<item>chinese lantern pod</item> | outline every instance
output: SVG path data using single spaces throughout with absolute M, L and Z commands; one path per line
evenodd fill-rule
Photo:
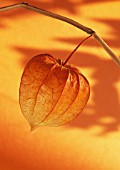
M 28 121 L 32 129 L 34 129 L 40 125 L 55 126 L 60 126 L 65 124 L 69 122 L 74 119 L 78 115 L 79 115 L 82 110 L 85 106 L 88 100 L 90 92 L 89 84 L 87 80 L 80 72 L 77 68 L 67 65 L 63 66 L 61 61 L 54 59 L 51 55 L 47 54 L 40 54 L 40 55 L 33 57 L 28 63 L 25 68 L 21 79 L 20 88 L 20 94 L 19 98 L 20 102 L 20 106 L 23 114 Z

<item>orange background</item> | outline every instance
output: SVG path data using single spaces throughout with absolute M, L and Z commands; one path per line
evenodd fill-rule
M 71 170 L 120 170 L 120 75 L 120 70 L 110 57 L 94 39 L 92 38 L 86 41 L 73 56 L 70 62 L 80 68 L 80 69 L 90 82 L 91 88 L 91 95 L 88 104 L 81 114 L 73 122 L 61 127 L 40 127 L 31 133 L 30 132 L 30 128 L 26 120 L 22 114 L 19 105 L 19 87 L 21 75 L 26 64 L 34 55 L 41 53 L 49 53 L 55 57 L 65 59 L 81 40 L 87 36 L 87 34 L 65 23 L 22 9 L 17 9 L 0 13 L 0 99 L 0 170 Z M 56 0 L 42 0 L 28 1 L 30 3 L 36 6 L 71 18 L 93 29 L 109 44 L 116 54 L 120 55 L 120 1 L 100 0 L 95 1 L 91 0 L 66 0 L 62 1 Z M 0 7 L 14 3 L 21 2 L 16 0 L 2 0 L 0 3 Z

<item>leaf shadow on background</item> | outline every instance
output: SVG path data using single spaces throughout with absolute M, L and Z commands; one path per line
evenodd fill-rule
M 119 95 L 117 91 L 113 85 L 118 81 L 120 73 L 118 68 L 112 60 L 103 60 L 101 55 L 101 59 L 94 55 L 90 55 L 89 53 L 83 53 L 77 52 L 74 56 L 69 62 L 80 67 L 82 72 L 82 67 L 91 68 L 95 69 L 94 75 L 93 73 L 92 77 L 97 82 L 93 87 L 91 83 L 90 84 L 93 91 L 94 99 L 95 102 L 93 107 L 88 102 L 88 104 L 81 114 L 81 115 L 64 127 L 69 129 L 73 128 L 88 129 L 96 125 L 103 127 L 103 131 L 102 135 L 107 134 L 111 132 L 117 131 L 120 124 L 120 108 L 118 99 Z M 21 147 L 17 147 L 15 139 L 8 148 L 7 155 L 3 146 L 2 153 L 0 149 L 2 157 L 1 161 L 4 165 L 10 169 L 17 169 L 18 167 L 24 169 L 36 169 L 37 167 L 41 167 L 40 157 L 40 153 L 42 153 L 41 149 L 39 153 L 34 147 L 32 151 L 31 148 L 25 148 L 30 146 L 26 144 L 22 145 L 20 142 Z M 55 57 L 65 59 L 71 51 L 67 51 L 52 49 L 40 50 L 42 49 L 35 49 L 23 47 L 14 47 L 13 49 L 18 51 L 21 56 L 20 65 L 23 69 L 29 59 L 38 54 L 47 52 L 51 54 Z M 98 22 L 103 22 L 109 25 L 113 30 L 115 36 L 116 34 L 116 39 L 105 39 L 108 44 L 112 47 L 119 47 L 120 42 L 119 37 L 120 33 L 119 32 L 120 25 L 118 20 L 106 20 L 102 19 Z M 29 12 L 25 11 L 21 12 L 16 10 L 16 13 L 12 11 L 8 13 L 0 15 L 0 21 L 4 20 L 6 18 L 11 17 L 9 18 L 16 17 L 25 15 Z M 41 2 L 36 1 L 27 1 L 36 6 L 51 10 L 56 8 L 53 3 L 50 7 L 47 2 L 42 6 Z M 80 41 L 80 39 L 70 38 L 67 39 L 63 37 L 59 39 L 55 38 L 56 42 L 58 40 L 64 43 L 67 43 L 75 45 Z M 91 40 L 86 44 L 92 48 L 97 46 L 97 42 Z M 100 122 L 102 118 L 107 118 L 111 117 L 113 121 L 109 123 Z M 94 114 L 90 115 L 87 113 L 89 109 L 94 109 Z M 83 0 L 83 4 L 92 3 L 95 1 L 88 0 L 84 1 Z M 8 26 L 3 24 L 0 23 L 0 28 L 5 28 L 3 27 Z M 57 1 L 58 5 L 64 1 Z M 10 131 L 6 128 L 6 135 Z M 14 3 L 19 2 L 16 0 L 11 1 Z M 25 160 L 31 160 L 32 164 Z M 99 0 L 94 3 L 103 2 Z M 27 155 L 27 159 L 23 156 L 23 155 Z M 5 128 L 9 124 L 4 125 Z M 12 149 L 14 144 L 14 146 L 15 150 Z M 44 164 L 45 165 L 44 169 L 48 164 Z M 104 0 L 105 2 L 110 0 Z M 62 8 L 60 9 L 64 9 L 62 4 Z M 68 12 L 70 9 L 68 7 Z M 79 57 L 79 62 L 77 61 Z M 9 134 L 11 135 L 11 130 Z M 42 160 L 44 161 L 42 155 Z M 20 138 L 19 142 L 22 139 Z M 98 54 L 100 56 L 99 51 Z M 89 79 L 90 78 L 85 75 Z M 82 4 L 81 0 L 81 6 Z M 114 73 L 114 75 L 111 74 Z M 73 9 L 73 4 L 72 7 Z M 29 143 L 32 144 L 34 143 Z M 33 154 L 30 153 L 35 153 Z M 53 163 L 54 166 L 54 162 Z
M 104 129 L 102 134 L 105 134 L 109 132 L 118 130 L 118 126 L 120 125 L 120 116 L 119 112 L 120 108 L 118 98 L 118 94 L 116 89 L 114 86 L 115 83 L 118 82 L 119 78 L 119 69 L 112 60 L 106 60 L 102 59 L 102 55 L 100 60 L 96 55 L 92 55 L 88 53 L 83 53 L 77 52 L 71 60 L 70 63 L 71 63 L 79 67 L 82 72 L 82 68 L 92 68 L 96 70 L 92 76 L 93 79 L 95 79 L 96 83 L 94 86 L 90 83 L 93 92 L 94 104 L 92 107 L 88 102 L 88 104 L 85 109 L 84 111 L 83 109 L 82 115 L 79 116 L 74 120 L 65 126 L 67 128 L 79 128 L 88 129 L 94 126 L 94 125 L 98 125 Z M 64 60 L 70 53 L 70 51 L 58 50 L 49 50 L 47 49 L 44 51 L 40 49 L 31 49 L 23 47 L 14 47 L 14 50 L 17 50 L 23 56 L 21 59 L 20 63 L 22 67 L 24 67 L 28 61 L 29 59 L 38 54 L 43 53 L 50 53 L 53 57 L 57 58 L 61 58 Z M 111 118 L 113 119 L 109 122 L 101 121 L 105 118 Z M 89 110 L 92 110 L 94 114 L 89 114 Z M 89 78 L 85 75 L 88 79 L 89 81 Z M 77 60 L 74 59 L 77 58 Z M 114 73 L 113 75 L 111 74 Z
M 79 116 L 73 121 L 69 124 L 64 127 L 69 128 L 73 127 L 88 129 L 95 125 L 99 125 L 104 128 L 103 133 L 104 134 L 105 134 L 109 132 L 118 130 L 118 126 L 120 125 L 120 114 L 119 116 L 120 108 L 118 98 L 118 94 L 114 86 L 115 83 L 118 82 L 119 78 L 119 69 L 114 63 L 112 60 L 103 60 L 101 55 L 101 59 L 94 55 L 92 55 L 86 52 L 87 53 L 76 53 L 74 57 L 71 59 L 70 63 L 71 63 L 81 68 L 81 72 L 82 71 L 82 67 L 91 68 L 93 68 L 95 71 L 92 78 L 95 79 L 96 83 L 94 86 L 91 85 L 93 91 L 94 99 L 94 106 L 87 105 L 86 109 L 82 111 L 82 116 Z M 22 47 L 14 47 L 14 50 L 16 50 L 23 56 L 21 59 L 20 63 L 21 67 L 24 67 L 27 62 L 31 57 L 41 53 L 48 53 L 52 54 L 55 58 L 60 58 L 65 59 L 71 51 L 58 50 L 54 49 L 47 49 L 43 51 L 44 50 L 38 49 L 34 49 Z M 41 8 L 46 9 L 52 11 L 52 9 L 57 9 L 61 7 L 61 9 L 67 10 L 69 12 L 74 13 L 74 7 L 80 5 L 84 4 L 85 1 L 80 3 L 75 6 L 69 0 L 64 2 L 62 1 L 58 1 L 54 0 L 49 2 L 43 3 L 42 1 L 41 3 L 36 0 L 37 1 L 27 1 L 30 3 Z M 110 27 L 111 27 L 111 34 L 116 35 L 114 39 L 106 39 L 106 42 L 112 47 L 119 47 L 120 42 L 119 37 L 119 26 L 120 28 L 119 20 L 96 19 L 95 20 L 97 21 L 106 24 Z M 6 13 L 6 14 L 1 15 L 0 18 L 4 19 L 4 17 L 16 17 L 16 18 L 21 15 L 23 16 L 24 15 L 28 13 L 25 9 L 21 13 L 19 10 L 15 10 L 15 12 L 11 11 Z M 61 38 L 57 38 L 54 40 L 59 41 L 63 42 L 61 43 L 73 44 L 77 45 L 79 41 L 80 43 L 80 39 L 70 38 L 67 39 L 63 37 Z M 87 42 L 87 46 L 91 46 L 91 48 L 95 48 L 93 47 L 98 45 L 97 44 L 94 40 Z M 93 109 L 95 114 L 91 115 L 87 114 L 87 109 Z M 101 119 L 105 118 L 110 118 L 108 117 L 112 118 L 112 121 L 107 123 Z M 88 3 L 92 3 L 95 1 L 89 1 L 89 0 L 85 2 Z M 18 3 L 18 1 L 12 1 L 12 3 Z M 76 62 L 75 58 L 76 56 L 77 60 Z M 79 60 L 78 62 L 78 58 L 80 58 Z M 113 77 L 112 73 L 114 73 Z M 98 1 L 101 2 L 103 1 Z M 98 54 L 99 56 L 99 51 Z

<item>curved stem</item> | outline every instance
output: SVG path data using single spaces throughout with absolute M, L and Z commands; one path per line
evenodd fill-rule
M 57 19 L 70 24 L 71 25 L 72 25 L 78 28 L 91 35 L 93 35 L 93 36 L 100 44 L 113 59 L 120 67 L 120 58 L 115 55 L 114 53 L 106 43 L 97 35 L 95 31 L 92 30 L 92 29 L 82 25 L 82 24 L 79 23 L 71 19 L 57 14 L 44 10 L 28 4 L 27 2 L 23 2 L 21 3 L 15 4 L 7 6 L 0 8 L 0 12 L 3 11 L 12 9 L 20 7 L 25 8 L 25 9 L 33 11 L 47 16 L 51 17 L 55 19 Z
M 92 36 L 91 34 L 90 36 L 89 36 L 80 42 L 77 46 L 71 53 L 68 57 L 63 63 L 62 66 L 65 66 L 69 60 L 75 52 L 80 46 L 82 43 Z

